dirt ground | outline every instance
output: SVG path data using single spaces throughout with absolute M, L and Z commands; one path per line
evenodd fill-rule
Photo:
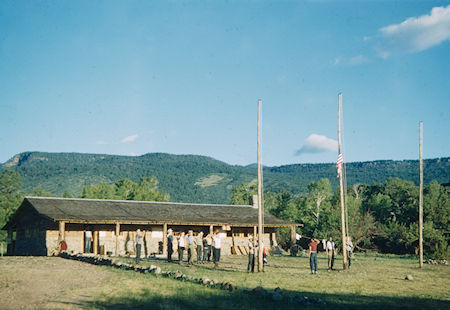
M 84 301 L 90 300 L 101 289 L 101 285 L 113 277 L 113 275 L 109 270 L 92 265 L 70 260 L 54 257 L 0 257 L 0 309 L 79 309 Z

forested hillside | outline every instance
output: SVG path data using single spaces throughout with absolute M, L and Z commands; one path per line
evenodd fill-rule
M 174 155 L 159 153 L 153 153 L 140 156 L 121 156 L 92 154 L 27 152 L 19 154 L 0 166 L 0 169 L 12 169 L 20 175 L 24 193 L 32 193 L 35 188 L 40 188 L 60 197 L 65 191 L 78 198 L 84 186 L 105 182 L 110 184 L 125 178 L 138 182 L 141 178 L 155 176 L 162 191 L 169 194 L 172 201 L 211 203 L 228 203 L 231 190 L 241 184 L 254 182 L 256 178 L 256 169 L 254 165 L 246 166 L 233 166 L 209 157 L 194 155 Z M 276 192 L 286 190 L 296 194 L 304 193 L 311 182 L 326 178 L 330 180 L 332 189 L 337 186 L 335 163 L 328 164 L 300 164 L 275 167 L 264 167 L 264 185 L 266 190 Z M 407 161 L 381 161 L 349 163 L 347 167 L 348 187 L 356 183 L 361 184 L 383 183 L 390 177 L 396 177 L 418 183 L 418 161 Z M 424 180 L 427 185 L 434 179 L 439 183 L 446 183 L 450 181 L 450 158 L 425 160 Z

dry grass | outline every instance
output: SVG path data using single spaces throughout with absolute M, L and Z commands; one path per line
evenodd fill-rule
M 325 307 L 311 306 L 305 308 L 335 309 L 450 309 L 450 297 L 448 291 L 450 284 L 449 266 L 426 265 L 421 271 L 415 258 L 377 255 L 358 256 L 350 271 L 337 271 L 327 272 L 325 256 L 319 256 L 319 275 L 310 275 L 307 257 L 269 257 L 269 263 L 264 273 L 246 274 L 246 257 L 240 256 L 224 257 L 219 269 L 215 269 L 211 263 L 188 266 L 157 260 L 144 261 L 142 265 L 158 265 L 164 270 L 179 270 L 188 275 L 196 277 L 206 276 L 216 280 L 233 282 L 239 289 L 233 292 L 210 288 L 197 284 L 107 267 L 90 265 L 75 261 L 58 258 L 40 257 L 7 257 L 0 259 L 0 295 L 3 301 L 0 305 L 0 309 L 78 309 L 211 309 L 297 309 L 306 307 L 288 301 L 278 302 L 243 293 L 244 288 L 251 289 L 260 285 L 268 289 L 279 287 L 291 296 L 298 295 L 320 298 L 326 302 Z M 411 274 L 414 278 L 413 282 L 404 280 L 405 274 Z M 341 261 L 337 260 L 336 266 L 340 266 Z
M 188 275 L 196 277 L 206 276 L 221 281 L 230 281 L 242 288 L 253 288 L 260 285 L 268 289 L 279 287 L 286 291 L 291 295 L 301 294 L 303 296 L 318 297 L 327 302 L 330 309 L 340 306 L 344 307 L 387 308 L 405 307 L 410 308 L 450 308 L 450 296 L 448 292 L 450 285 L 450 270 L 448 266 L 425 265 L 421 271 L 418 267 L 418 262 L 416 258 L 372 254 L 370 255 L 357 255 L 350 270 L 342 271 L 342 260 L 337 260 L 335 264 L 339 269 L 328 273 L 326 256 L 319 254 L 319 275 L 311 275 L 309 269 L 309 262 L 307 257 L 292 257 L 286 256 L 270 257 L 264 273 L 249 274 L 246 272 L 247 258 L 243 256 L 234 256 L 224 257 L 219 268 L 214 268 L 212 264 L 200 264 L 192 266 L 182 265 L 160 261 L 151 261 L 143 263 L 148 265 L 153 264 L 159 265 L 163 270 L 179 270 Z M 414 281 L 408 281 L 404 279 L 406 274 L 413 275 Z

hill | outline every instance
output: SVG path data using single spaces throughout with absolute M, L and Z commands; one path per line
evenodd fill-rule
M 165 192 L 170 194 L 172 201 L 210 203 L 227 203 L 232 189 L 243 182 L 256 182 L 256 169 L 255 165 L 243 166 L 230 165 L 209 157 L 194 155 L 176 155 L 160 153 L 151 153 L 140 156 L 125 156 L 94 154 L 66 153 L 25 152 L 15 156 L 5 163 L 0 165 L 0 169 L 13 169 L 21 176 L 24 192 L 31 193 L 35 187 L 39 187 L 56 195 L 60 195 L 66 190 L 78 197 L 83 186 L 103 182 L 112 183 L 120 179 L 127 178 L 137 182 L 141 177 L 154 176 L 158 179 L 160 188 Z M 284 189 L 297 194 L 304 192 L 309 183 L 327 177 L 335 188 L 338 184 L 334 162 L 328 164 L 298 164 L 264 168 L 264 185 L 266 190 L 277 191 Z M 381 161 L 347 163 L 348 186 L 358 183 L 366 184 L 381 183 L 391 177 L 397 177 L 418 183 L 418 162 L 412 160 L 398 161 L 385 160 Z M 424 160 L 424 182 L 428 185 L 433 179 L 441 183 L 450 182 L 450 157 Z

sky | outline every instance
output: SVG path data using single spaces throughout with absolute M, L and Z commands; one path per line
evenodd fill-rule
M 419 122 L 423 121 L 423 158 L 449 157 L 450 151 L 450 1 L 231 1 L 18 1 L 2 0 L 0 4 L 0 163 L 5 162 L 16 154 L 27 151 L 96 153 L 135 156 L 155 152 L 204 155 L 235 165 L 255 164 L 257 156 L 257 101 L 262 100 L 262 160 L 264 165 L 274 166 L 298 163 L 335 162 L 337 157 L 338 94 L 343 93 L 343 152 L 345 162 L 393 159 L 419 159 Z

